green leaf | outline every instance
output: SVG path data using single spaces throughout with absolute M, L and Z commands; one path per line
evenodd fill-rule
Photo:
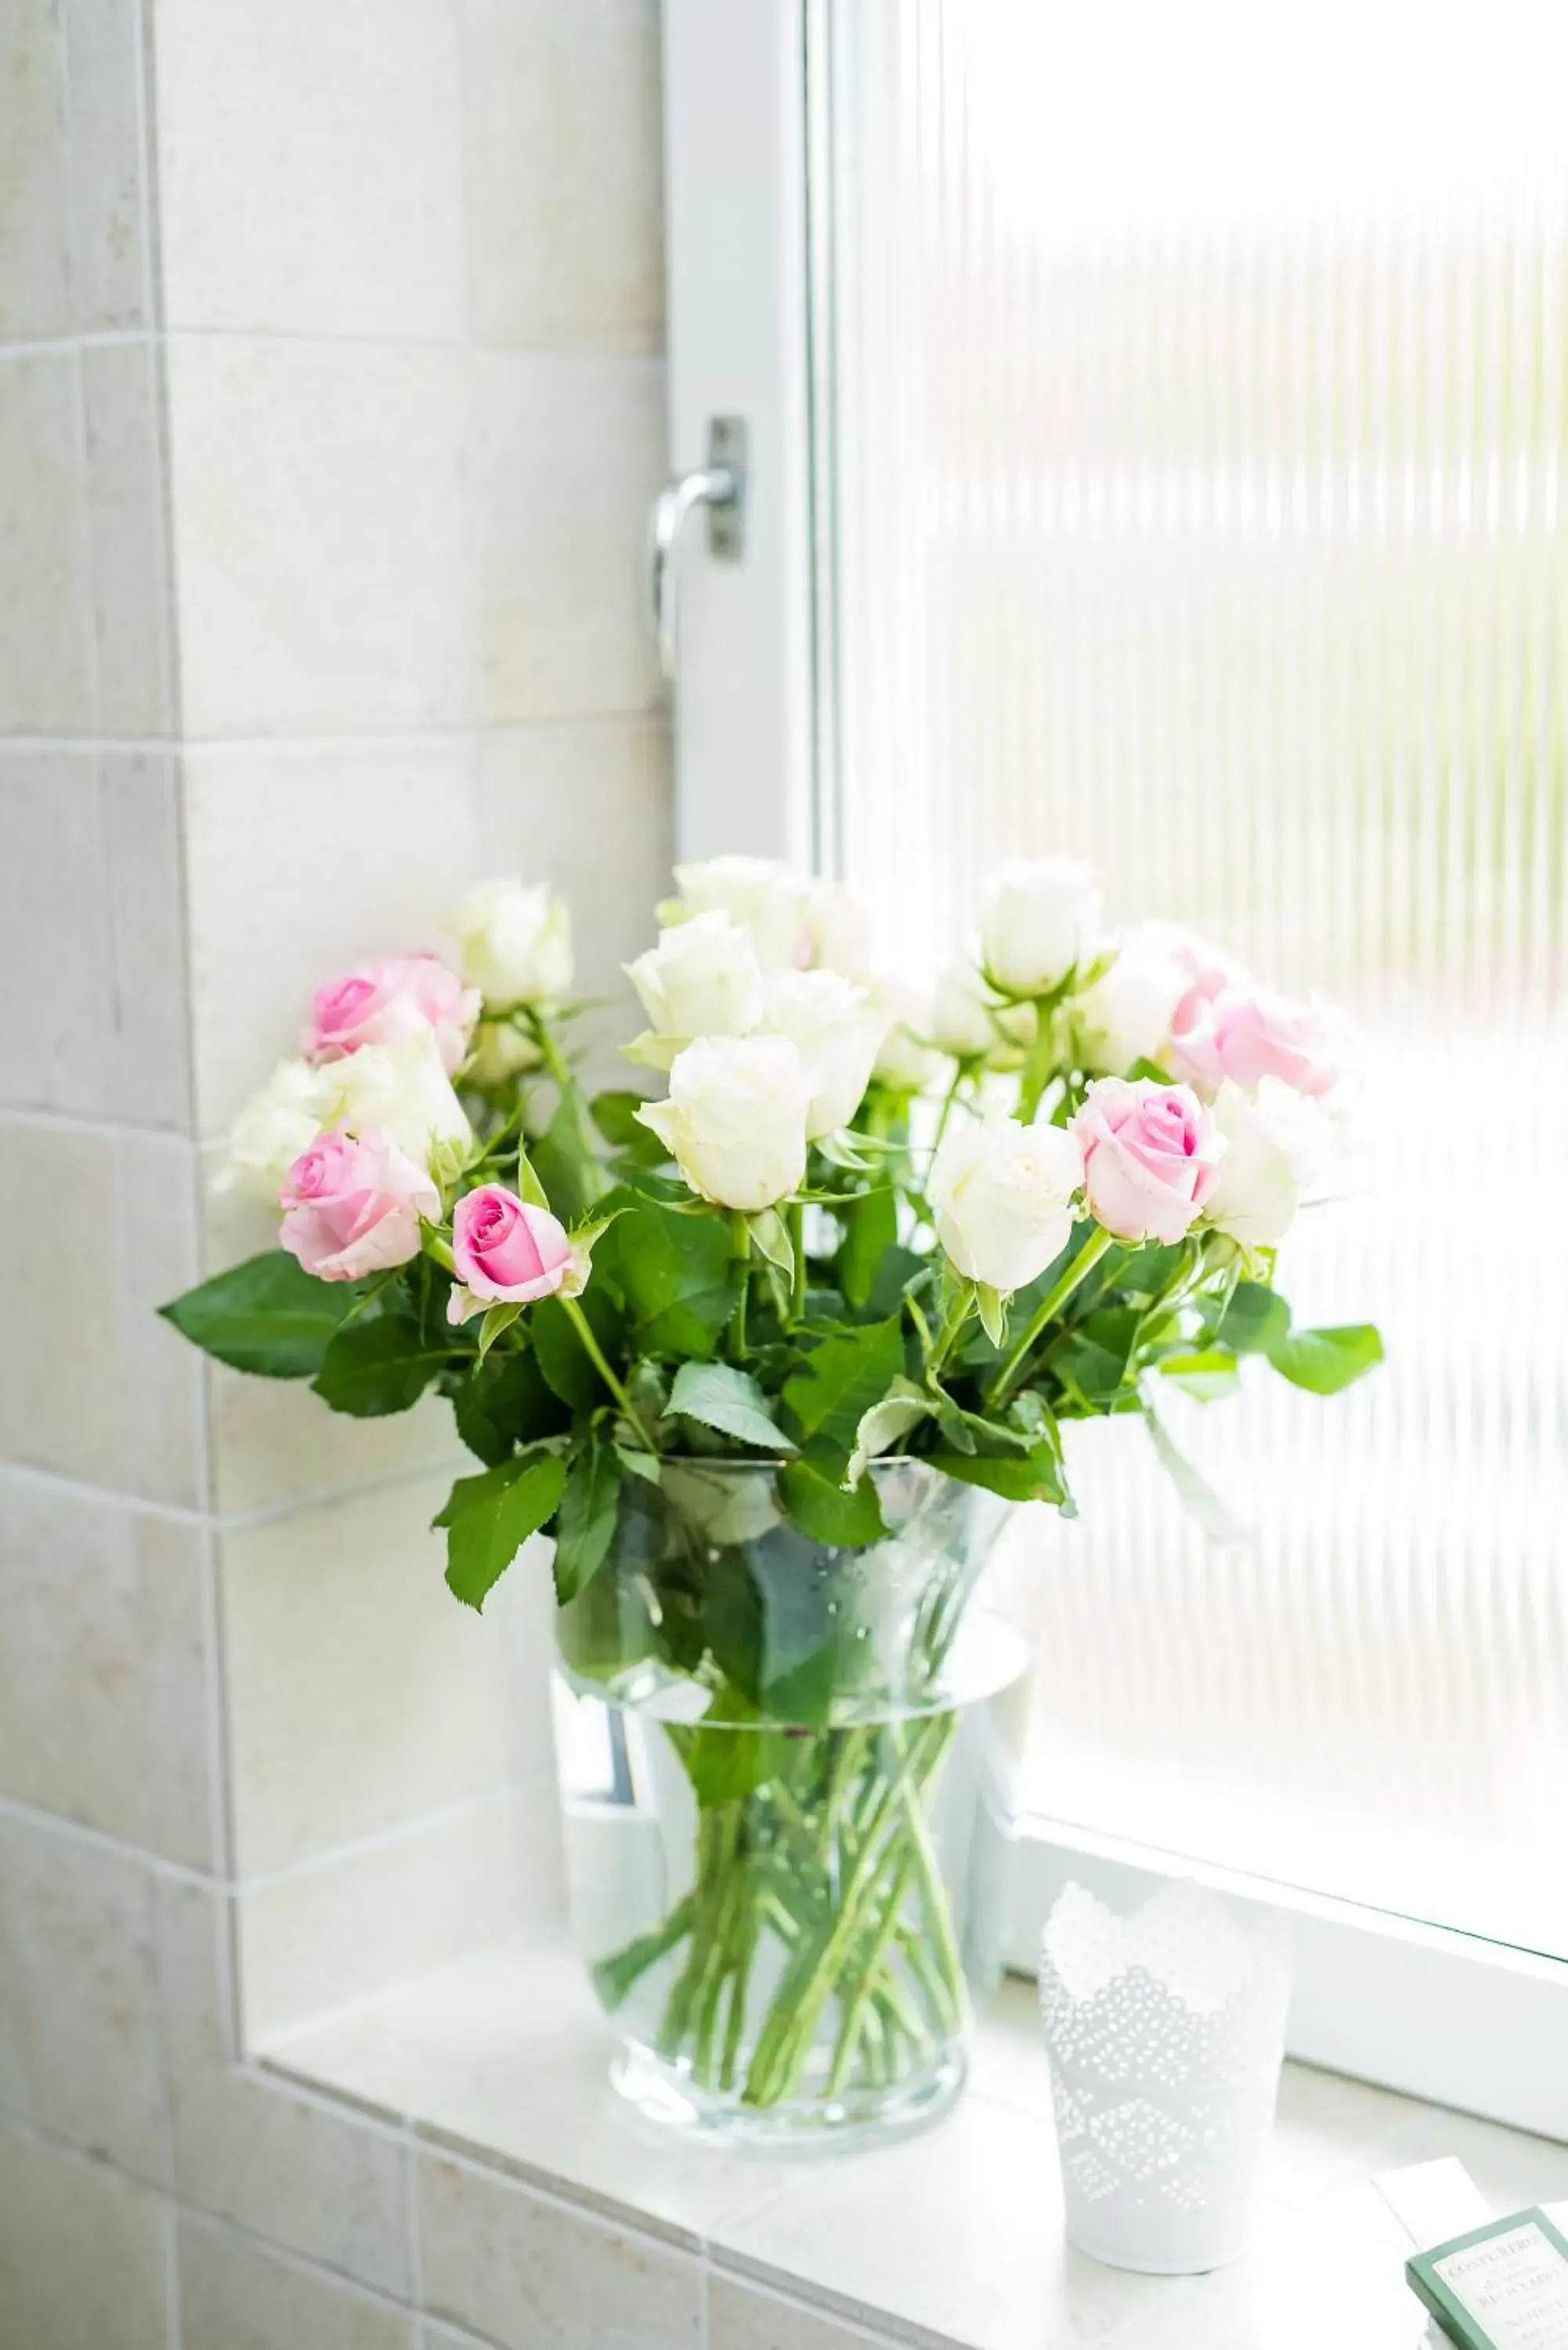
M 191 1342 L 237 1370 L 268 1377 L 313 1378 L 321 1372 L 333 1335 L 366 1295 L 366 1284 L 327 1283 L 306 1274 L 293 1255 L 276 1249 L 249 1259 L 164 1305 L 160 1312 Z
M 557 1297 L 541 1299 L 531 1312 L 530 1335 L 542 1374 L 554 1393 L 575 1409 L 589 1409 L 611 1400 L 604 1380 L 588 1356 L 572 1319 Z M 613 1307 L 590 1288 L 578 1302 L 595 1336 L 612 1363 L 620 1348 L 620 1335 Z
M 988 1284 L 975 1284 L 975 1295 L 979 1319 L 987 1337 L 994 1347 L 1001 1349 L 1005 1342 L 1007 1331 L 1006 1301 L 999 1291 Z
M 770 1208 L 746 1218 L 753 1245 L 762 1257 L 788 1279 L 793 1278 L 794 1267 L 794 1250 L 787 1227 L 776 1209 Z
M 446 1581 L 456 1597 L 477 1610 L 525 1540 L 545 1524 L 560 1503 L 566 1481 L 566 1464 L 556 1453 L 535 1452 L 520 1455 L 473 1478 L 459 1480 L 432 1524 L 448 1532 Z
M 810 1461 L 797 1461 L 786 1464 L 778 1476 L 778 1492 L 793 1523 L 810 1541 L 836 1547 L 864 1547 L 882 1539 L 887 1533 L 874 1481 L 865 1477 L 852 1492 L 846 1492 Z
M 1213 1331 L 1214 1341 L 1239 1355 L 1260 1353 L 1269 1356 L 1287 1338 L 1291 1325 L 1291 1310 L 1285 1299 L 1265 1284 L 1242 1281 L 1238 1285 Z
M 412 1317 L 395 1315 L 347 1323 L 335 1333 L 327 1348 L 313 1390 L 333 1409 L 355 1417 L 384 1416 L 410 1409 L 453 1352 L 449 1343 L 425 1337 Z
M 1201 1402 L 1227 1399 L 1237 1392 L 1239 1382 L 1238 1358 L 1227 1349 L 1213 1347 L 1180 1352 L 1165 1357 L 1157 1364 L 1159 1374 L 1182 1392 Z
M 1339 1393 L 1385 1359 L 1380 1335 L 1375 1326 L 1360 1325 L 1293 1331 L 1270 1349 L 1269 1359 L 1276 1370 L 1292 1384 L 1324 1398 Z
M 944 1452 L 929 1456 L 932 1466 L 960 1482 L 985 1488 L 1012 1502 L 1042 1501 L 1060 1506 L 1068 1499 L 1058 1461 L 1051 1448 L 1041 1446 L 1026 1455 L 995 1456 Z
M 701 1359 L 712 1356 L 736 1304 L 738 1274 L 728 1222 L 715 1212 L 689 1213 L 638 1199 L 601 1239 L 595 1255 L 595 1284 L 605 1283 L 621 1298 L 635 1329 L 639 1351 L 654 1355 Z
M 478 1361 L 483 1364 L 487 1358 L 498 1337 L 515 1322 L 523 1310 L 522 1303 L 514 1299 L 493 1303 L 483 1315 L 480 1326 L 478 1343 Z
M 595 1437 L 573 1462 L 559 1505 L 554 1572 L 557 1602 L 565 1606 L 585 1589 L 605 1562 L 616 1530 L 620 1493 L 620 1464 L 614 1446 Z
M 638 1118 L 637 1113 L 650 1097 L 628 1089 L 597 1093 L 590 1103 L 590 1113 L 601 1135 L 611 1148 L 656 1165 L 669 1158 L 665 1147 Z
M 1142 1417 L 1156 1455 L 1174 1488 L 1184 1511 L 1199 1525 L 1209 1542 L 1226 1550 L 1250 1547 L 1250 1537 L 1220 1495 L 1179 1447 L 1161 1420 L 1154 1400 L 1151 1382 L 1146 1382 L 1140 1392 Z
M 680 1367 L 671 1388 L 668 1408 L 770 1454 L 796 1451 L 795 1443 L 778 1428 L 763 1392 L 753 1377 L 728 1364 L 688 1361 Z
M 900 1319 L 895 1318 L 830 1336 L 815 1347 L 803 1367 L 784 1384 L 784 1399 L 804 1438 L 825 1437 L 846 1460 L 855 1446 L 859 1422 L 871 1407 L 883 1399 L 904 1371 L 904 1347 Z
M 517 1194 L 526 1203 L 550 1210 L 551 1203 L 545 1188 L 532 1163 L 526 1148 L 520 1146 L 517 1154 Z
M 606 1191 L 607 1182 L 585 1125 L 578 1095 L 575 1090 L 564 1093 L 547 1128 L 531 1146 L 535 1170 L 548 1195 L 548 1205 L 560 1221 L 569 1225 L 583 1219 Z
M 897 1197 L 890 1187 L 883 1186 L 865 1192 L 834 1211 L 843 1223 L 844 1238 L 837 1260 L 837 1278 L 846 1301 L 856 1308 L 864 1308 L 870 1301 L 883 1260 L 898 1241 Z
M 460 1438 L 476 1456 L 492 1467 L 509 1459 L 515 1449 L 568 1430 L 571 1415 L 545 1383 L 532 1354 L 516 1352 L 492 1358 L 465 1380 L 453 1396 L 453 1412 Z
M 887 1397 L 866 1411 L 857 1426 L 855 1449 L 848 1465 L 846 1483 L 857 1485 L 873 1458 L 879 1457 L 912 1428 L 932 1412 L 932 1398 L 909 1381 L 900 1378 Z

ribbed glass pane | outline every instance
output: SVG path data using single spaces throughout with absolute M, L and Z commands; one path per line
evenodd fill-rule
M 1134 1428 L 1088 1430 L 1078 1446 L 1079 1527 L 1040 1529 L 1044 1608 L 1032 1788 L 1038 1811 L 1568 1955 L 1568 159 L 1534 8 L 1314 10 L 1287 55 L 1277 11 L 1024 9 L 984 0 L 846 0 L 834 21 L 834 304 L 843 863 L 877 908 L 885 958 L 918 972 L 969 930 L 985 871 L 1005 854 L 1082 853 L 1102 867 L 1117 917 L 1163 913 L 1210 932 L 1273 980 L 1339 996 L 1366 1026 L 1367 1189 L 1349 1205 L 1313 1211 L 1288 1245 L 1283 1283 L 1303 1315 L 1383 1323 L 1388 1367 L 1334 1404 L 1263 1386 L 1179 1430 L 1251 1540 L 1216 1550 L 1183 1517 Z

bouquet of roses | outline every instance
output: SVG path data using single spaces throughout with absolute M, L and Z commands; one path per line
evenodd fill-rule
M 821 1559 L 881 1544 L 932 1480 L 1070 1510 L 1062 1428 L 1085 1416 L 1156 1414 L 1162 1386 L 1219 1397 L 1252 1355 L 1300 1387 L 1330 1395 L 1379 1359 L 1373 1328 L 1297 1329 L 1273 1283 L 1276 1249 L 1334 1145 L 1345 1042 L 1324 1006 L 1281 999 L 1208 944 L 1159 923 L 1106 935 L 1094 876 L 1067 861 L 1008 865 L 988 892 L 977 955 L 950 965 L 927 997 L 867 972 L 863 921 L 846 894 L 752 858 L 680 867 L 656 944 L 628 967 L 649 1024 L 628 1052 L 664 1089 L 584 1091 L 567 912 L 545 887 L 497 881 L 473 892 L 452 919 L 452 951 L 376 958 L 317 990 L 301 1044 L 238 1121 L 223 1181 L 254 1188 L 281 1206 L 280 1246 L 213 1279 L 164 1309 L 187 1337 L 240 1370 L 309 1380 L 327 1405 L 360 1417 L 404 1410 L 433 1388 L 481 1466 L 456 1482 L 442 1514 L 452 1591 L 476 1608 L 531 1534 L 553 1534 L 556 1595 L 579 1627 L 567 1659 L 607 1682 L 628 1665 L 625 1623 L 594 1616 L 596 1585 L 629 1544 L 647 1597 L 639 1659 L 700 1687 L 712 1724 L 779 1718 L 846 1735 L 856 1712 L 853 1661 Z M 739 1804 L 717 1867 L 665 1939 L 604 1976 L 609 1998 L 689 1939 L 664 2042 L 711 2085 L 766 2105 L 796 2090 L 812 2043 L 800 2014 L 876 1968 L 864 1931 L 813 1923 L 796 1855 L 780 1907 L 789 2016 L 753 2027 L 742 1991 L 763 1928 L 770 1764 L 737 1773 L 701 1728 L 680 1748 L 705 1816 Z M 866 1882 L 929 1871 L 875 1790 L 914 1764 L 868 1752 L 863 1785 L 831 1750 L 790 1799 L 810 1819 L 832 1803 L 834 1869 L 873 1817 L 891 1839 Z M 738 1463 L 766 1478 L 771 1548 L 724 1510 Z M 923 1614 L 919 1669 L 934 1686 L 957 1616 L 941 1596 Z M 859 2027 L 833 2066 L 839 2085 L 875 2065 L 874 2036 Z M 958 1995 L 949 1965 L 932 2012 Z M 732 1898 L 742 1858 L 753 1895 Z

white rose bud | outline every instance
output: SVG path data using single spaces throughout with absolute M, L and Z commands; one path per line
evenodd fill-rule
M 284 1060 L 240 1113 L 232 1129 L 226 1161 L 213 1180 L 213 1189 L 220 1193 L 241 1192 L 265 1199 L 275 1204 L 288 1169 L 310 1146 L 329 1118 L 330 1070 L 314 1068 L 302 1058 Z
M 941 1245 L 960 1274 L 1006 1295 L 1033 1281 L 1065 1248 L 1075 1222 L 1075 1200 L 1083 1180 L 1083 1155 L 1073 1134 L 1044 1122 L 1024 1128 L 995 1108 L 981 1120 L 950 1128 L 933 1161 L 926 1190 Z
M 659 931 L 659 943 L 626 967 L 647 1012 L 655 1036 L 683 1041 L 707 1035 L 747 1034 L 757 1026 L 763 1014 L 763 979 L 751 932 L 718 909 Z
M 403 1155 L 421 1168 L 428 1168 L 438 1151 L 466 1152 L 472 1140 L 469 1122 L 443 1066 L 433 1034 L 426 1032 L 395 1046 L 369 1045 L 319 1070 L 327 1111 L 324 1122 L 357 1136 L 382 1130 Z
M 990 993 L 978 969 L 961 958 L 948 964 L 938 977 L 931 1011 L 930 1036 L 939 1050 L 955 1058 L 972 1058 L 993 1054 L 1001 1041 L 996 1022 L 1002 1008 Z
M 926 1041 L 932 1033 L 933 1007 L 915 988 L 897 980 L 882 980 L 874 984 L 871 995 L 889 1023 L 875 1060 L 874 1074 L 885 1086 L 900 1092 L 921 1092 L 941 1073 L 942 1058 Z
M 1192 985 L 1190 971 L 1171 942 L 1173 935 L 1162 925 L 1147 924 L 1127 931 L 1107 970 L 1075 1000 L 1081 1065 L 1091 1073 L 1126 1076 L 1139 1060 L 1155 1061 L 1168 1040 L 1175 1014 Z
M 1088 962 L 1099 944 L 1102 921 L 1102 894 L 1091 868 L 1072 860 L 1050 859 L 1030 862 L 1013 860 L 1002 866 L 989 886 L 982 924 L 982 958 L 986 971 L 1001 989 L 1016 997 L 1033 997 L 1053 993 L 1075 967 Z
M 565 904 L 543 885 L 525 886 L 514 879 L 483 883 L 468 893 L 449 923 L 459 946 L 463 980 L 482 992 L 487 1008 L 493 1011 L 557 999 L 568 992 L 574 978 L 569 915 Z
M 795 1191 L 804 1178 L 806 1158 L 805 1113 L 812 1091 L 812 1080 L 799 1050 L 782 1035 L 743 1038 L 705 1038 L 693 1043 L 678 1055 L 670 1071 L 669 1098 L 642 1107 L 637 1115 L 665 1143 L 691 1188 L 718 1205 L 755 1214 Z
M 1320 1100 L 1302 1094 L 1283 1080 L 1265 1076 L 1253 1096 L 1229 1079 L 1222 1085 L 1212 1107 L 1213 1120 L 1227 1140 L 1216 1183 L 1204 1209 L 1205 1221 L 1248 1247 L 1278 1246 L 1302 1205 L 1335 1196 L 1352 1177 L 1355 1152 L 1350 1105 L 1343 1096 Z
M 810 959 L 814 968 L 833 970 L 857 982 L 867 982 L 870 970 L 870 920 L 865 907 L 846 889 L 836 883 L 820 882 L 812 890 L 806 912 Z
M 807 959 L 811 943 L 807 918 L 810 883 L 778 862 L 745 855 L 727 855 L 674 868 L 680 899 L 659 908 L 660 919 L 673 923 L 709 911 L 721 910 L 750 931 L 758 960 L 764 970 L 797 966 Z
M 767 985 L 764 1017 L 769 1029 L 793 1041 L 805 1063 L 812 1087 L 806 1116 L 806 1137 L 814 1141 L 848 1124 L 864 1097 L 888 1020 L 865 990 L 831 971 L 780 972 Z
M 481 1021 L 475 1031 L 464 1075 L 473 1085 L 489 1089 L 499 1089 L 524 1072 L 541 1066 L 544 1058 L 538 1044 L 520 1027 L 504 1021 Z

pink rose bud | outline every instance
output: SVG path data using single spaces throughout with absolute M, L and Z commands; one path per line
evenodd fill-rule
M 337 1132 L 326 1132 L 291 1165 L 280 1196 L 285 1211 L 279 1240 L 309 1274 L 325 1280 L 350 1280 L 408 1262 L 419 1253 L 421 1220 L 440 1216 L 440 1196 L 426 1172 L 403 1155 L 378 1130 L 357 1139 Z
M 444 1068 L 450 1076 L 463 1060 L 480 1005 L 477 991 L 465 991 L 459 976 L 435 955 L 424 953 L 408 956 L 377 958 L 327 983 L 313 997 L 311 1019 L 302 1035 L 302 1049 L 317 1064 L 342 1057 L 369 1045 L 397 1045 L 428 1029 L 434 1031 Z
M 563 1226 L 548 1210 L 526 1202 L 504 1188 L 492 1184 L 478 1188 L 459 1200 L 454 1210 L 452 1254 L 456 1274 L 472 1299 L 531 1302 L 572 1286 L 574 1262 L 572 1248 Z
M 1169 1060 L 1177 1075 L 1214 1093 L 1226 1078 L 1251 1092 L 1266 1077 L 1274 1077 L 1304 1095 L 1320 1097 L 1332 1090 L 1342 1072 L 1345 1041 L 1342 1026 L 1321 1003 L 1294 1002 L 1267 991 L 1231 986 L 1197 1008 L 1195 1019 L 1173 1035 Z
M 1215 1185 L 1224 1145 L 1207 1109 L 1187 1086 L 1107 1077 L 1090 1085 L 1084 1106 L 1070 1123 L 1084 1153 L 1085 1198 L 1098 1223 L 1116 1237 L 1127 1242 L 1179 1241 L 1196 1219 Z

